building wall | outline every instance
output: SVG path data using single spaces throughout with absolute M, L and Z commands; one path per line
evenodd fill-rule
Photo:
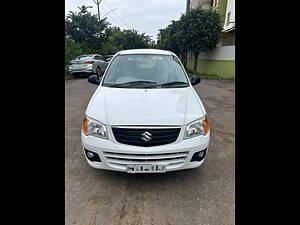
M 231 29 L 235 27 L 235 0 L 227 0 L 227 4 L 225 18 L 224 29 L 225 31 L 229 29 Z M 228 14 L 230 13 L 230 18 L 228 18 Z M 230 24 L 226 23 L 229 21 L 229 22 L 234 22 L 232 23 L 228 23 Z
M 228 32 L 222 32 L 221 37 L 221 45 L 220 45 L 217 47 L 222 46 L 234 46 L 235 44 L 235 31 L 234 29 Z
M 221 35 L 221 39 L 219 44 L 214 50 L 200 53 L 197 64 L 197 72 L 205 74 L 217 75 L 221 76 L 225 78 L 231 78 L 235 77 L 235 48 L 234 44 L 235 40 L 235 34 L 234 30 L 229 32 L 225 31 L 235 28 L 235 24 L 233 23 L 227 24 L 227 13 L 231 12 L 230 13 L 230 22 L 235 22 L 235 0 L 211 0 L 209 5 L 207 1 L 208 8 L 212 7 L 216 9 L 222 17 L 224 26 L 223 28 L 224 30 Z M 194 56 L 190 53 L 188 54 L 187 65 L 188 69 L 193 70 L 194 66 Z M 195 8 L 199 3 L 204 1 L 198 0 L 190 0 L 190 8 Z
M 191 9 L 196 8 L 200 5 L 202 5 L 203 8 L 210 8 L 212 4 L 212 0 L 190 0 L 190 7 Z
M 215 48 L 214 50 L 206 52 L 202 52 L 200 53 L 198 58 L 201 59 L 207 59 L 224 60 L 235 60 L 235 46 L 221 46 L 223 47 Z
M 235 77 L 235 46 L 223 46 L 215 49 L 211 51 L 205 52 L 200 53 L 198 59 L 197 68 L 197 72 L 205 74 L 216 75 L 223 76 L 221 77 L 227 78 L 231 78 Z M 194 58 L 193 54 L 189 53 L 188 56 L 187 65 L 188 69 L 193 70 L 194 66 Z
M 213 75 L 217 75 L 224 78 L 234 78 L 235 76 L 235 61 L 227 60 L 216 60 L 198 59 L 197 68 L 197 72 L 204 74 Z M 188 69 L 193 70 L 194 64 L 194 59 L 192 58 L 188 58 L 187 65 Z
M 214 1 L 213 3 L 213 7 L 218 11 L 221 16 L 223 20 L 224 23 L 225 21 L 225 17 L 227 4 L 228 3 L 226 2 L 230 0 L 212 0 Z

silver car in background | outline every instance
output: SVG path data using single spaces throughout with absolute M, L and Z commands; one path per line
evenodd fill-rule
M 100 77 L 104 73 L 106 68 L 108 64 L 102 55 L 96 54 L 89 54 L 85 55 L 82 55 L 75 58 L 69 62 L 70 66 L 69 67 L 69 73 L 73 75 L 74 76 L 78 76 L 82 74 L 96 74 Z
M 110 63 L 108 62 L 110 62 L 114 55 L 106 55 L 105 58 L 106 62 Z

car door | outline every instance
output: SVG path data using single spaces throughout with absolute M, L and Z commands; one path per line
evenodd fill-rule
M 106 69 L 107 65 L 107 63 L 102 55 L 99 55 L 100 58 L 101 72 L 104 73 Z
M 94 57 L 93 69 L 93 73 L 96 73 L 97 69 L 97 67 L 100 67 L 101 70 L 100 62 L 101 63 L 100 59 L 101 61 L 100 55 L 94 55 L 93 59 Z

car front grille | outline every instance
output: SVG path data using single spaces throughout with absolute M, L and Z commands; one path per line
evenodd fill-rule
M 167 165 L 168 168 L 173 168 L 181 166 L 184 164 L 186 159 L 188 155 L 188 152 L 163 153 L 140 154 L 121 153 L 109 152 L 108 152 L 103 152 L 103 153 L 108 164 L 109 164 L 116 167 L 122 168 L 126 168 L 126 165 L 136 165 L 159 164 L 163 164 Z
M 124 144 L 130 145 L 147 147 L 154 146 L 169 144 L 175 142 L 177 139 L 181 128 L 175 127 L 177 128 L 126 128 L 112 127 L 112 130 L 115 138 L 117 142 Z M 145 135 L 143 141 L 143 134 L 146 132 L 151 135 L 147 135 L 146 140 L 148 136 L 149 138 L 150 136 L 150 140 L 145 141 Z

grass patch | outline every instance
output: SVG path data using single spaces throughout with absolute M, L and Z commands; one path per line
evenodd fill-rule
M 67 69 L 65 69 L 65 80 L 73 79 L 74 77 L 73 76 L 69 74 Z
M 189 77 L 193 77 L 192 76 L 208 79 L 219 80 L 233 80 L 236 78 L 234 77 L 224 77 L 219 75 L 209 74 L 205 74 L 201 73 L 188 69 L 186 69 L 186 73 L 187 72 Z
M 65 75 L 65 80 L 73 79 L 74 77 L 72 75 L 66 74 Z

